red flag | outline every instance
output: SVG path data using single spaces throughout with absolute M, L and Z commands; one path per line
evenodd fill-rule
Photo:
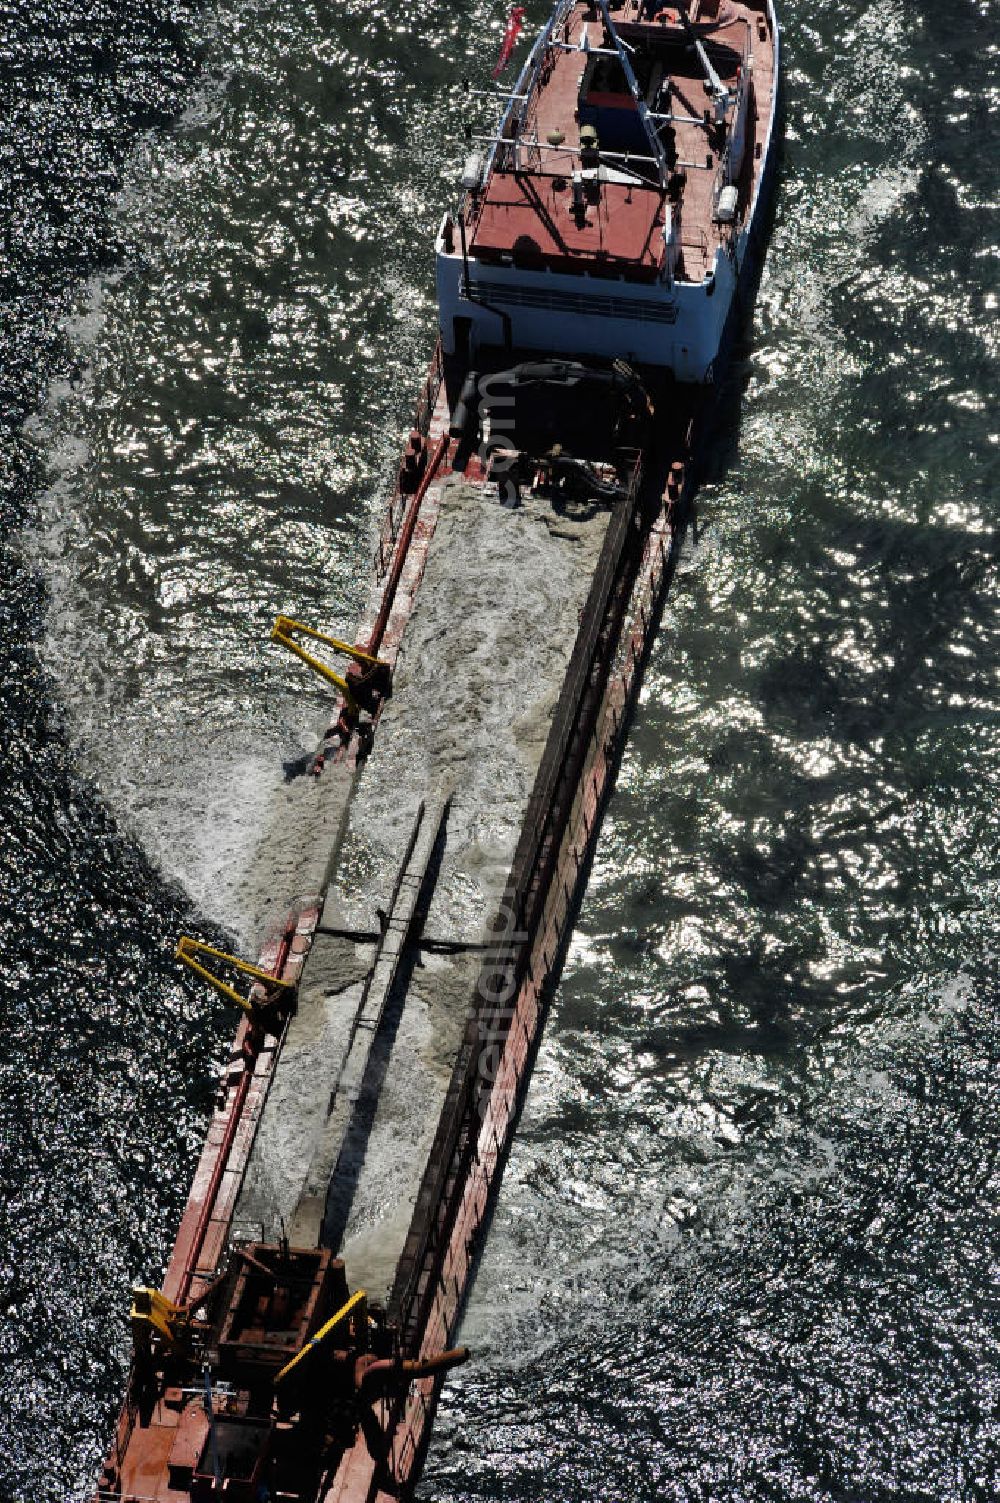
M 492 75 L 494 79 L 498 79 L 509 61 L 522 29 L 526 9 L 522 6 L 515 5 L 512 9 L 508 20 L 499 56 Z

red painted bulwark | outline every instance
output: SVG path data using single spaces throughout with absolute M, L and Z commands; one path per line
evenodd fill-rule
M 510 1139 L 544 1011 L 542 998 L 566 940 L 574 899 L 596 838 L 600 811 L 619 745 L 625 712 L 635 692 L 650 625 L 674 545 L 673 502 L 668 499 L 648 534 L 627 630 L 621 639 L 623 670 L 606 684 L 591 756 L 583 771 L 537 932 L 532 936 L 530 959 L 479 1129 L 477 1154 L 460 1192 L 458 1208 L 427 1286 L 434 1290 L 411 1355 L 429 1356 L 451 1345 L 471 1276 L 476 1244 Z M 167 1296 L 179 1302 L 201 1290 L 227 1257 L 232 1218 L 268 1088 L 280 1055 L 281 1038 L 258 1036 L 243 1022 L 223 1077 L 223 1098 L 212 1120 L 165 1282 Z M 101 1486 L 101 1497 L 171 1503 L 216 1496 L 215 1484 L 204 1474 L 207 1427 L 202 1400 L 192 1389 L 161 1388 L 146 1411 L 133 1392 L 123 1410 Z M 385 1434 L 383 1463 L 377 1466 L 360 1431 L 320 1491 L 286 1495 L 312 1503 L 382 1503 L 409 1494 L 418 1476 L 442 1380 L 429 1378 L 412 1383 L 405 1399 L 377 1402 L 373 1415 Z M 380 549 L 372 592 L 359 635 L 379 621 L 383 630 L 381 653 L 395 658 L 407 626 L 440 507 L 440 480 L 448 468 L 442 453 L 439 472 L 424 489 L 414 526 L 389 518 L 390 547 Z M 294 982 L 300 975 L 321 910 L 316 902 L 291 915 L 282 935 L 260 960 L 271 972 Z M 430 431 L 440 437 L 448 416 L 444 390 L 436 391 Z M 229 1490 L 234 1503 L 252 1503 L 250 1492 Z M 234 1421 L 255 1426 L 264 1434 L 265 1420 Z M 348 756 L 357 755 L 357 737 L 352 736 Z M 394 580 L 390 602 L 385 585 Z

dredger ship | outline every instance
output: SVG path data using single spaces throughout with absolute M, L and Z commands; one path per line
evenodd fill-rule
M 677 556 L 708 410 L 755 275 L 774 162 L 779 33 L 771 0 L 558 0 L 502 107 L 495 134 L 469 137 L 459 204 L 442 221 L 434 247 L 441 331 L 380 533 L 367 605 L 352 643 L 287 615 L 272 636 L 331 684 L 331 721 L 306 777 L 276 795 L 275 821 L 302 832 L 283 873 L 289 905 L 254 966 L 183 936 L 177 954 L 243 1010 L 163 1287 L 135 1289 L 131 1315 L 134 1349 L 126 1396 L 96 1496 L 105 1502 L 372 1503 L 413 1494 L 446 1371 L 469 1355 L 453 1342 L 585 875 L 655 621 Z M 500 62 L 514 49 L 523 12 L 512 12 Z

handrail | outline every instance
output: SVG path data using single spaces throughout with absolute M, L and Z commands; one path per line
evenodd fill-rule
M 557 0 L 541 35 L 536 42 L 525 69 L 532 68 L 527 85 L 522 91 L 518 80 L 518 92 L 523 94 L 524 98 L 518 113 L 517 124 L 512 138 L 515 150 L 526 124 L 530 107 L 535 98 L 542 68 L 546 65 L 548 54 L 548 45 L 557 24 L 568 16 L 574 7 L 575 0 Z M 503 126 L 513 111 L 513 107 L 504 114 L 500 134 L 503 135 Z
M 747 101 L 748 92 L 752 84 L 752 38 L 748 37 L 745 42 L 736 89 L 733 98 L 733 128 L 737 124 Z M 731 169 L 733 136 L 731 130 L 727 133 L 726 144 L 720 156 L 712 190 L 712 199 L 713 207 L 717 202 L 721 190 L 732 182 Z M 744 132 L 747 124 L 744 120 Z
M 449 444 L 448 435 L 446 431 L 441 436 L 430 457 L 419 486 L 411 501 L 410 506 L 398 535 L 390 573 L 383 590 L 379 610 L 368 641 L 368 652 L 377 653 L 381 644 L 398 588 L 421 504 L 448 450 Z
M 246 1019 L 241 1022 L 238 1040 L 247 1051 L 240 1077 L 228 1106 L 222 1137 L 214 1156 L 209 1180 L 176 1294 L 176 1303 L 182 1303 L 188 1298 L 215 1209 L 221 1183 L 227 1169 L 246 1101 L 263 1045 L 263 1039 Z M 274 968 L 275 975 L 280 978 L 290 955 L 294 926 L 285 928 L 279 943 Z M 287 1025 L 287 1017 L 282 1023 L 277 1037 L 279 1051 Z

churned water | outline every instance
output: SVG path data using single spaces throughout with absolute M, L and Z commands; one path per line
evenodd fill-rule
M 996 590 L 997 10 L 983 3 L 785 4 L 787 135 L 777 213 L 752 337 L 730 379 L 714 465 L 667 612 L 465 1324 L 477 1359 L 450 1380 L 422 1490 L 424 1500 L 980 1500 L 1000 1493 L 999 1030 L 994 957 L 1000 810 Z M 363 592 L 373 519 L 434 334 L 429 236 L 453 192 L 468 111 L 458 79 L 485 84 L 506 17 L 499 3 L 104 0 L 14 3 L 4 10 L 0 358 L 4 431 L 0 560 L 4 745 L 0 888 L 4 1046 L 0 1058 L 0 1493 L 20 1503 L 79 1498 L 102 1457 L 127 1364 L 129 1283 L 162 1272 L 233 1020 L 176 972 L 170 950 L 179 928 L 250 938 L 233 893 L 272 790 L 309 751 L 323 697 L 263 644 L 276 610 L 350 630 Z

